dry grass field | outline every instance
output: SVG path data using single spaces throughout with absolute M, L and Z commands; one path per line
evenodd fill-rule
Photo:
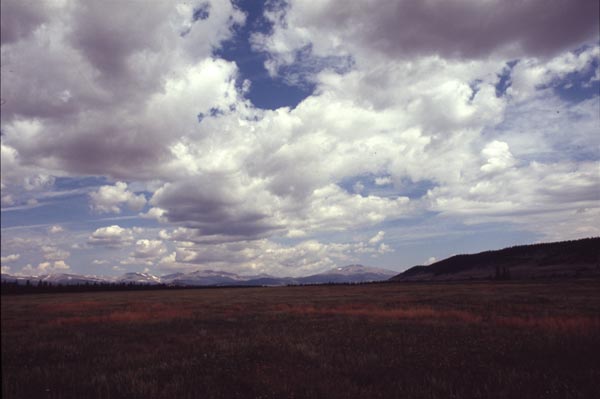
M 353 286 L 311 286 L 301 287 L 171 290 L 154 291 L 23 295 L 2 297 L 2 398 L 15 398 L 600 398 L 600 280 L 576 280 L 567 282 L 501 282 L 380 284 Z

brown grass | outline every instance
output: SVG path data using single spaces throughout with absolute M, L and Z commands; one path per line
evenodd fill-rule
M 70 307 L 77 313 L 102 309 L 102 304 L 97 302 L 85 302 L 77 304 L 62 304 L 52 307 L 45 306 L 46 310 L 50 309 L 56 314 L 48 322 L 49 325 L 60 325 L 107 323 L 145 323 L 162 322 L 177 319 L 183 319 L 190 318 L 193 314 L 192 310 L 179 307 L 172 305 L 168 306 L 160 303 L 151 304 L 137 303 L 128 304 L 123 310 L 117 310 L 111 311 L 105 314 L 93 314 L 89 313 L 85 315 L 71 316 L 57 316 Z
M 600 398 L 600 280 L 570 282 L 430 284 L 298 287 L 94 293 L 9 296 L 2 297 L 2 398 L 246 398 L 491 398 Z
M 305 315 L 328 315 L 351 316 L 357 316 L 373 318 L 394 319 L 428 320 L 433 319 L 444 319 L 470 323 L 480 322 L 482 318 L 470 312 L 458 310 L 436 310 L 430 307 L 424 307 L 397 309 L 380 309 L 367 304 L 354 304 L 341 307 L 321 308 L 313 306 L 281 306 L 275 310 L 294 314 Z
M 549 332 L 556 332 L 571 335 L 581 335 L 600 334 L 600 317 L 586 316 L 554 316 L 532 317 L 508 316 L 494 316 L 492 319 L 496 326 L 525 329 L 536 329 Z
M 105 306 L 105 303 L 98 301 L 83 301 L 79 302 L 69 302 L 47 303 L 37 305 L 40 312 L 48 312 L 53 314 L 60 313 L 77 313 L 86 312 L 101 308 Z
M 367 304 L 352 304 L 339 307 L 320 308 L 313 306 L 299 306 L 279 305 L 273 308 L 274 311 L 307 316 L 319 315 L 338 316 L 351 316 L 387 319 L 405 319 L 427 323 L 436 322 L 454 322 L 468 324 L 484 324 L 492 326 L 525 329 L 536 329 L 567 334 L 589 334 L 600 333 L 600 316 L 547 316 L 535 317 L 503 316 L 491 314 L 482 315 L 467 311 L 459 310 L 438 310 L 431 307 L 419 307 L 396 309 L 385 309 L 377 308 Z

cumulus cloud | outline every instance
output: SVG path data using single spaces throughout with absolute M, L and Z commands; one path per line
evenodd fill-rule
M 236 26 L 245 23 L 245 15 L 228 1 L 209 2 L 199 19 L 192 4 L 167 1 L 94 3 L 81 1 L 32 3 L 7 0 L 2 2 L 2 166 L 2 206 L 44 205 L 44 193 L 65 180 L 95 175 L 117 183 L 94 188 L 87 198 L 93 212 L 119 214 L 126 208 L 142 213 L 138 217 L 156 220 L 165 229 L 153 238 L 134 228 L 107 226 L 80 237 L 75 249 L 115 248 L 129 264 L 149 262 L 171 270 L 208 266 L 302 274 L 365 256 L 386 254 L 394 249 L 381 229 L 404 222 L 418 224 L 425 216 L 470 225 L 494 221 L 554 238 L 593 235 L 598 219 L 598 95 L 576 101 L 564 100 L 559 89 L 574 75 L 589 85 L 598 75 L 597 2 L 587 0 L 507 2 L 497 0 L 393 1 L 373 7 L 370 1 L 271 2 L 266 14 L 274 29 L 251 37 L 254 48 L 265 53 L 270 74 L 299 85 L 309 82 L 314 91 L 294 108 L 258 109 L 245 97 L 255 88 L 234 62 L 219 58 L 215 49 L 236 33 Z M 48 240 L 37 243 L 42 269 L 59 268 L 69 254 L 58 241 L 76 232 L 61 232 L 59 225 L 50 227 Z M 364 230 L 380 232 L 363 242 L 336 243 L 333 235 Z
M 350 55 L 365 63 L 370 57 L 403 58 L 434 54 L 446 58 L 484 58 L 491 55 L 499 55 L 505 58 L 514 58 L 527 54 L 547 56 L 596 38 L 598 27 L 598 3 L 590 0 L 579 0 L 575 2 L 537 0 L 524 2 L 460 0 L 440 1 L 395 0 L 373 7 L 371 2 L 364 0 L 355 1 L 350 5 L 340 0 L 323 2 L 317 5 L 307 0 L 298 0 L 267 10 L 266 15 L 274 25 L 274 32 L 270 34 L 256 34 L 253 39 L 254 45 L 261 50 L 268 51 L 272 58 L 266 67 L 273 72 L 298 60 L 297 54 L 309 48 L 316 59 L 334 55 Z
M 62 233 L 66 230 L 61 226 L 59 225 L 53 225 L 48 228 L 48 232 L 51 234 L 57 234 Z
M 32 33 L 35 28 L 45 21 L 45 13 L 47 10 L 46 2 L 42 1 L 37 3 L 31 2 L 26 2 L 15 0 L 6 0 L 1 3 L 1 27 L 0 36 L 2 45 L 19 40 Z
M 11 255 L 3 256 L 0 258 L 0 262 L 3 264 L 10 263 L 14 262 L 20 259 L 20 254 L 9 254 Z
M 43 258 L 48 261 L 58 261 L 63 260 L 69 257 L 70 253 L 57 247 L 48 245 L 41 246 L 41 249 Z
M 70 270 L 70 266 L 62 260 L 52 261 L 43 262 L 39 263 L 37 267 L 33 267 L 29 264 L 22 268 L 21 273 L 27 275 L 40 275 L 54 273 L 62 273 L 66 272 Z
M 150 175 L 157 161 L 168 154 L 163 151 L 174 135 L 186 134 L 190 128 L 180 129 L 185 123 L 196 118 L 198 112 L 208 112 L 211 107 L 221 108 L 231 103 L 234 82 L 229 79 L 234 64 L 211 58 L 212 48 L 231 36 L 234 25 L 243 23 L 245 17 L 228 2 L 213 2 L 210 17 L 198 23 L 185 35 L 193 16 L 193 9 L 165 1 L 153 1 L 150 5 L 134 2 L 115 2 L 101 5 L 85 2 L 55 2 L 49 8 L 40 7 L 36 12 L 44 11 L 45 22 L 21 40 L 3 42 L 2 101 L 3 143 L 12 147 L 27 164 L 85 173 L 111 174 L 117 177 L 139 177 L 139 168 L 151 167 Z M 12 2 L 3 16 L 19 27 L 23 15 Z M 195 111 L 182 121 L 177 113 L 183 108 L 187 112 L 191 103 Z
M 123 182 L 118 182 L 113 186 L 101 186 L 97 191 L 90 193 L 90 206 L 95 212 L 102 213 L 121 213 L 121 204 L 125 204 L 132 210 L 138 211 L 142 209 L 146 203 L 146 197 L 142 194 L 136 195 L 136 194 L 128 190 L 128 185 Z
M 321 272 L 337 265 L 356 261 L 361 254 L 378 255 L 388 252 L 389 248 L 382 243 L 378 246 L 363 242 L 339 243 L 325 243 L 311 239 L 302 241 L 294 245 L 283 245 L 267 239 L 231 242 L 208 245 L 197 244 L 189 241 L 176 241 L 176 251 L 162 258 L 158 266 L 164 270 L 183 271 L 195 270 L 199 268 L 212 269 L 227 269 L 243 275 L 266 273 L 283 276 L 297 276 Z M 180 231 L 178 237 L 182 240 L 184 232 Z
M 465 180 L 462 184 L 451 187 L 436 187 L 428 192 L 428 197 L 431 201 L 433 209 L 445 215 L 460 215 L 465 223 L 476 223 L 498 221 L 522 224 L 523 228 L 532 228 L 545 234 L 550 233 L 552 221 L 565 220 L 568 214 L 571 221 L 564 228 L 548 235 L 554 237 L 561 234 L 566 237 L 585 236 L 585 230 L 594 231 L 598 215 L 598 202 L 600 190 L 600 183 L 598 179 L 598 164 L 594 162 L 544 164 L 533 162 L 519 168 L 512 168 L 496 174 L 492 180 Z M 581 209 L 589 210 L 584 212 L 577 212 Z M 580 233 L 574 234 L 577 227 Z M 536 227 L 544 224 L 545 228 Z
M 132 244 L 134 239 L 132 229 L 127 228 L 123 228 L 117 225 L 110 225 L 112 226 L 102 227 L 97 229 L 87 238 L 87 243 L 94 246 L 103 246 L 109 248 L 118 248 Z
M 9 206 L 19 203 L 24 203 L 35 199 L 30 197 L 32 193 L 42 191 L 50 187 L 54 184 L 55 178 L 42 168 L 30 165 L 23 165 L 17 150 L 9 145 L 5 144 L 3 139 L 0 145 L 1 152 L 0 157 L 0 184 L 2 191 L 2 205 Z
M 391 177 L 387 176 L 383 176 L 385 177 L 376 177 L 374 181 L 377 186 L 383 186 L 388 185 L 392 183 L 392 181 Z
M 384 231 L 379 231 L 376 235 L 369 239 L 369 243 L 371 244 L 375 244 L 378 243 L 384 239 L 385 233 Z
M 161 240 L 154 240 L 142 239 L 136 241 L 135 247 L 135 251 L 132 257 L 144 259 L 151 258 L 156 258 L 165 254 L 167 250 L 166 247 Z
M 171 222 L 182 223 L 187 227 L 192 227 L 198 229 L 206 235 L 258 236 L 278 227 L 268 208 L 272 201 L 267 191 L 261 190 L 260 181 L 254 181 L 238 174 L 212 173 L 197 176 L 192 179 L 183 180 L 173 183 L 168 183 L 155 192 L 150 202 L 153 205 L 165 210 L 164 217 Z M 245 200 L 250 197 L 255 199 L 251 202 Z
M 487 161 L 480 169 L 484 172 L 491 173 L 504 170 L 514 165 L 515 161 L 511 153 L 507 143 L 499 141 L 493 141 L 487 145 L 481 152 Z
M 536 95 L 536 91 L 540 89 L 555 85 L 568 75 L 574 73 L 590 72 L 594 69 L 598 70 L 596 63 L 600 55 L 600 46 L 597 43 L 589 45 L 580 52 L 566 52 L 558 55 L 548 60 L 532 57 L 528 57 L 519 61 L 513 68 L 510 75 L 510 85 L 506 92 L 517 101 L 521 101 Z

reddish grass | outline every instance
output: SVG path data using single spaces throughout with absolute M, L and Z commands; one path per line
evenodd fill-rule
M 522 329 L 538 329 L 550 332 L 578 335 L 600 333 L 600 317 L 586 316 L 503 316 L 495 314 L 478 314 L 470 311 L 445 309 L 435 309 L 431 307 L 384 308 L 362 303 L 355 303 L 325 308 L 309 305 L 300 305 L 278 304 L 270 308 L 271 312 L 304 316 L 319 315 L 365 317 L 373 319 L 403 319 L 425 323 L 457 323 L 482 325 L 489 324 L 499 327 Z M 181 304 L 169 306 L 161 303 L 134 302 L 117 309 L 106 309 L 107 304 L 99 301 L 80 301 L 38 305 L 39 310 L 51 316 L 48 325 L 67 325 L 97 323 L 148 323 L 189 318 L 193 316 L 192 310 Z M 228 308 L 223 310 L 223 316 L 230 317 L 245 313 L 246 308 L 240 304 L 233 304 Z M 69 316 L 63 316 L 66 312 Z
M 417 307 L 398 309 L 375 308 L 369 305 L 354 304 L 339 307 L 323 308 L 312 306 L 298 306 L 280 305 L 273 307 L 275 311 L 300 315 L 336 315 L 391 319 L 407 319 L 415 321 L 428 322 L 444 321 L 449 322 L 456 322 L 468 324 L 492 324 L 497 326 L 521 329 L 539 329 L 547 331 L 569 334 L 585 334 L 600 333 L 600 317 L 580 316 L 551 316 L 529 317 L 510 316 L 510 317 L 494 315 L 485 317 L 472 312 L 460 310 L 439 310 L 428 307 Z
M 106 306 L 106 303 L 98 301 L 82 301 L 78 302 L 66 302 L 46 304 L 42 304 L 38 305 L 39 311 L 45 313 L 67 313 L 84 312 L 96 309 L 100 309 Z
M 323 308 L 319 308 L 312 306 L 289 306 L 281 305 L 275 310 L 297 314 L 306 315 L 316 314 L 327 315 L 361 316 L 375 318 L 412 319 L 410 320 L 441 319 L 454 320 L 467 323 L 479 323 L 482 319 L 482 317 L 470 312 L 459 310 L 437 310 L 430 307 L 416 307 L 400 309 L 392 309 L 378 308 L 368 305 L 355 304 L 341 307 Z
M 127 292 L 115 292 L 2 296 L 2 398 L 91 398 L 201 398 L 212 399 L 256 397 L 309 399 L 386 398 L 446 398 L 533 399 L 600 398 L 597 382 L 600 376 L 600 281 L 428 284 L 390 284 L 355 286 L 331 286 Z
M 190 309 L 179 307 L 170 307 L 160 303 L 156 304 L 133 303 L 121 310 L 115 310 L 102 314 L 91 314 L 80 316 L 58 317 L 52 318 L 48 324 L 53 325 L 65 325 L 112 322 L 113 323 L 143 323 L 165 321 L 177 319 L 183 319 L 192 317 L 193 313 Z
M 552 332 L 556 332 L 568 334 L 578 335 L 600 334 L 600 317 L 570 316 L 545 316 L 541 317 L 495 316 L 492 319 L 497 326 L 529 329 L 534 328 Z

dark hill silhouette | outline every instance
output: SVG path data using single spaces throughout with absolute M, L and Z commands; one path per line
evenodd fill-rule
M 392 281 L 441 280 L 480 279 L 492 278 L 497 279 L 543 278 L 585 276 L 600 276 L 600 237 L 578 240 L 517 246 L 474 254 L 454 256 L 427 266 L 415 266 L 391 278 Z

